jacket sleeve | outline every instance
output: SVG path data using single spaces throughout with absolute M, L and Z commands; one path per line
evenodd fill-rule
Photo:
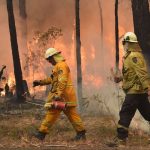
M 52 77 L 48 77 L 48 78 L 41 80 L 40 81 L 40 85 L 42 86 L 43 85 L 47 85 L 51 84 L 52 79 L 50 78 Z
M 59 67 L 58 68 L 57 72 L 58 76 L 58 84 L 57 89 L 55 95 L 56 96 L 61 97 L 64 92 L 65 89 L 68 81 L 69 69 L 69 67 L 65 65 L 63 65 Z
M 141 83 L 143 87 L 143 89 L 146 89 L 150 87 L 150 76 L 149 76 L 147 68 L 146 63 L 143 56 L 132 56 L 130 60 L 130 63 L 132 64 L 130 64 L 133 68 Z

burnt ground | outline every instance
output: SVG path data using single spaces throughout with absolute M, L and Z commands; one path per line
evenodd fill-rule
M 111 148 L 107 147 L 105 143 L 111 139 L 115 136 L 115 129 L 116 127 L 111 116 L 107 115 L 94 115 L 90 113 L 90 115 L 86 114 L 82 115 L 82 118 L 86 127 L 87 133 L 87 140 L 79 142 L 72 142 L 70 139 L 76 135 L 71 125 L 65 116 L 62 114 L 51 129 L 44 142 L 42 143 L 30 136 L 33 131 L 39 126 L 42 119 L 44 115 L 44 111 L 36 107 L 32 107 L 27 105 L 25 106 L 21 106 L 19 105 L 15 107 L 13 105 L 12 107 L 1 104 L 0 107 L 1 112 L 0 113 L 0 150 L 7 149 L 33 150 L 36 149 L 36 150 L 40 149 L 47 150 L 64 150 L 79 150 L 77 149 L 86 150 L 112 150 L 116 149 L 131 150 L 150 150 L 150 145 L 148 139 L 149 139 L 149 135 L 138 129 L 131 129 L 128 142 L 126 148 Z

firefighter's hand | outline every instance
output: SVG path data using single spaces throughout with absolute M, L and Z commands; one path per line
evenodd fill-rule
M 121 81 L 121 77 L 119 77 L 115 76 L 114 78 L 114 82 L 117 83 L 119 83 Z
M 52 108 L 52 103 L 51 102 L 47 102 L 46 104 L 45 102 L 44 108 L 48 110 L 48 109 Z
M 61 101 L 61 97 L 57 95 L 56 94 L 53 98 L 54 101 Z
M 112 75 L 115 83 L 120 83 L 118 82 L 122 81 L 121 72 L 118 68 L 118 71 L 116 72 L 115 73 L 113 68 L 111 68 L 110 71 L 111 71 L 111 75 Z
M 35 87 L 41 85 L 41 84 L 40 80 L 34 80 L 33 83 L 33 87 Z

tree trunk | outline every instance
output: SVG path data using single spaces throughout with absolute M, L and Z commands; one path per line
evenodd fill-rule
M 22 19 L 22 23 L 21 21 L 23 28 L 23 32 L 22 30 L 23 38 L 24 40 L 25 38 L 26 42 L 25 40 L 26 44 L 26 48 L 27 48 L 27 20 L 26 7 L 26 1 L 24 0 L 19 0 L 19 10 L 20 16 Z
M 7 0 L 7 4 L 8 18 L 9 25 L 10 35 L 11 45 L 12 51 L 13 61 L 14 67 L 14 71 L 16 83 L 16 88 L 17 100 L 18 102 L 22 102 L 24 100 L 23 93 L 24 95 L 23 84 L 22 73 L 20 61 L 18 47 L 17 40 L 16 29 L 14 16 L 13 7 L 12 0 Z
M 115 3 L 115 41 L 116 45 L 115 43 L 116 47 L 116 70 L 118 70 L 119 66 L 119 34 L 118 21 L 118 0 L 116 0 Z
M 27 16 L 26 11 L 26 1 L 24 0 L 19 0 L 19 10 L 20 16 L 24 19 L 26 19 Z
M 76 51 L 77 67 L 77 87 L 78 91 L 77 89 L 79 104 L 79 108 L 80 112 L 81 112 L 83 104 L 82 97 L 82 76 L 81 61 L 81 48 L 80 33 L 80 12 L 79 14 L 80 8 L 80 0 L 76 0 L 75 3 L 75 7 L 76 23 Z
M 131 0 L 132 2 L 133 19 L 134 25 L 134 29 L 138 39 L 140 45 L 146 58 L 147 58 L 149 66 L 150 68 L 150 19 L 149 4 L 148 0 Z
M 102 9 L 101 2 L 102 1 L 98 0 L 98 4 L 100 13 L 100 17 L 101 31 L 101 50 L 103 50 L 103 14 Z
M 101 56 L 101 60 L 102 64 L 105 64 L 105 52 L 103 47 L 104 37 L 103 33 L 104 33 L 103 18 L 103 12 L 101 2 L 101 0 L 98 0 L 98 4 L 100 17 L 100 45 L 101 43 L 100 48 L 101 52 L 100 50 Z M 102 65 L 101 68 L 103 71 L 103 76 L 105 79 L 106 75 L 106 69 L 105 65 Z M 99 56 L 98 54 L 97 57 Z

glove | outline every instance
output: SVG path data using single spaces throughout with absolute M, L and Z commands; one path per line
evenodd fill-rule
M 41 85 L 41 84 L 40 80 L 36 80 L 34 81 L 33 82 L 33 87 L 35 87 Z
M 53 106 L 52 102 L 47 102 L 46 104 L 45 102 L 44 108 L 48 110 L 48 109 L 52 108 L 52 104 Z
M 54 102 L 55 101 L 61 101 L 62 98 L 60 96 L 56 95 L 53 97 Z
M 119 83 L 121 80 L 121 78 L 119 77 L 114 77 L 114 81 L 115 83 Z

